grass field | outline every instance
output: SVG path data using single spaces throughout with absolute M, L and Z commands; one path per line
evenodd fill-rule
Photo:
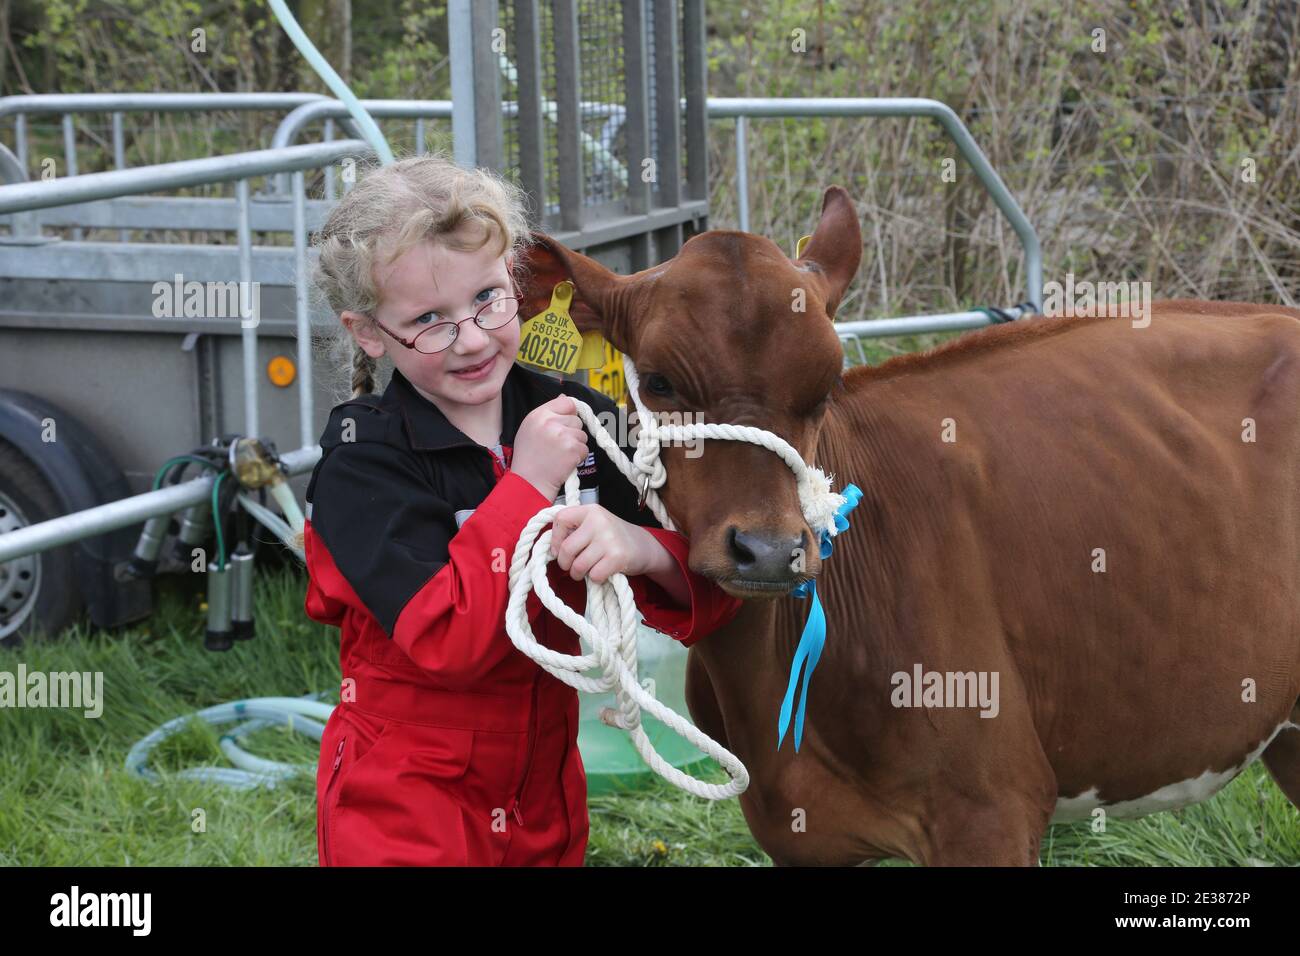
M 156 784 L 133 777 L 122 768 L 129 747 L 160 724 L 176 716 L 229 700 L 258 696 L 295 696 L 338 686 L 337 631 L 312 622 L 301 612 L 306 576 L 291 567 L 271 567 L 259 573 L 256 588 L 259 636 L 222 655 L 204 651 L 201 581 L 169 577 L 157 583 L 158 611 L 148 623 L 112 634 L 74 630 L 58 641 L 33 643 L 19 650 L 0 650 L 0 670 L 103 671 L 103 716 L 87 720 L 79 710 L 10 709 L 0 710 L 0 863 L 13 865 L 316 865 L 314 779 L 309 775 L 270 791 L 238 791 L 175 779 Z M 1132 822 L 1111 821 L 1106 834 L 1093 834 L 1086 824 L 1055 826 L 1044 841 L 1044 865 L 1295 865 L 1300 862 L 1300 816 L 1257 763 L 1210 802 Z M 659 784 L 642 794 L 592 797 L 589 866 L 763 866 L 771 863 L 750 837 L 737 801 L 706 803 Z M 161 771 L 205 764 L 226 766 L 212 728 L 198 725 L 166 742 L 154 753 L 153 766 Z M 273 759 L 310 763 L 318 757 L 314 740 L 275 727 L 254 734 L 250 750 Z M 197 808 L 204 810 L 207 831 L 194 833 L 190 823 Z

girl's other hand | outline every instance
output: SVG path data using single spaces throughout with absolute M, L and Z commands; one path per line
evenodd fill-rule
M 587 576 L 601 584 L 616 572 L 631 576 L 663 571 L 669 564 L 675 567 L 669 554 L 657 540 L 642 527 L 628 523 L 596 503 L 566 507 L 553 517 L 550 546 L 560 567 L 568 571 L 575 581 Z

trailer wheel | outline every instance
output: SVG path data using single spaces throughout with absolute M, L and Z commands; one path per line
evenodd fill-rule
M 72 545 L 65 545 L 44 552 L 0 563 L 0 646 L 16 646 L 23 638 L 39 634 L 56 637 L 77 618 L 82 606 L 74 575 Z M 41 473 L 11 444 L 0 440 L 0 535 L 59 516 L 61 512 L 54 493 Z

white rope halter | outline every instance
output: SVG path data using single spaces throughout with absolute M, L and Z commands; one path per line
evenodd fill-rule
M 560 510 L 581 503 L 577 468 L 565 480 L 564 502 L 538 511 L 521 532 L 510 566 L 506 630 L 516 647 L 557 679 L 589 694 L 615 690 L 617 710 L 605 708 L 600 715 L 604 723 L 627 731 L 637 752 L 654 772 L 692 795 L 715 800 L 734 797 L 748 788 L 749 774 L 739 759 L 676 712 L 659 702 L 641 685 L 637 673 L 637 628 L 641 619 L 625 575 L 615 572 L 603 584 L 586 579 L 587 604 L 584 617 L 558 599 L 547 579 L 547 565 L 556 557 L 550 550 L 551 529 L 543 530 Z M 668 478 L 659 454 L 663 442 L 710 438 L 753 442 L 773 451 L 795 472 L 802 511 L 814 534 L 814 548 L 823 531 L 836 534 L 834 515 L 846 497 L 830 491 L 830 479 L 820 470 L 805 463 L 796 450 L 780 436 L 760 428 L 722 424 L 661 425 L 640 400 L 636 370 L 628 357 L 623 355 L 625 374 L 638 417 L 638 445 L 631 462 L 585 401 L 574 399 L 578 414 L 587 429 L 621 473 L 641 489 L 642 497 L 665 530 L 676 530 L 657 491 Z M 652 746 L 642 726 L 640 711 L 645 710 L 724 768 L 731 778 L 727 784 L 709 784 L 682 772 L 663 759 Z M 574 631 L 591 652 L 579 655 L 562 654 L 538 643 L 527 618 L 526 600 L 531 589 L 536 592 L 542 604 Z M 600 677 L 588 677 L 584 672 L 599 668 Z

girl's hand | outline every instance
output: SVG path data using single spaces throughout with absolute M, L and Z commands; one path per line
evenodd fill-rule
M 677 567 L 671 556 L 661 544 L 642 527 L 628 523 L 597 504 L 570 506 L 556 513 L 553 519 L 550 545 L 561 568 L 568 571 L 575 581 L 587 576 L 597 583 L 603 583 L 615 572 L 630 576 L 659 572 Z
M 561 395 L 532 410 L 523 420 L 516 433 L 512 456 L 511 470 L 528 481 L 548 500 L 554 501 L 568 476 L 588 454 L 587 436 L 571 396 Z

